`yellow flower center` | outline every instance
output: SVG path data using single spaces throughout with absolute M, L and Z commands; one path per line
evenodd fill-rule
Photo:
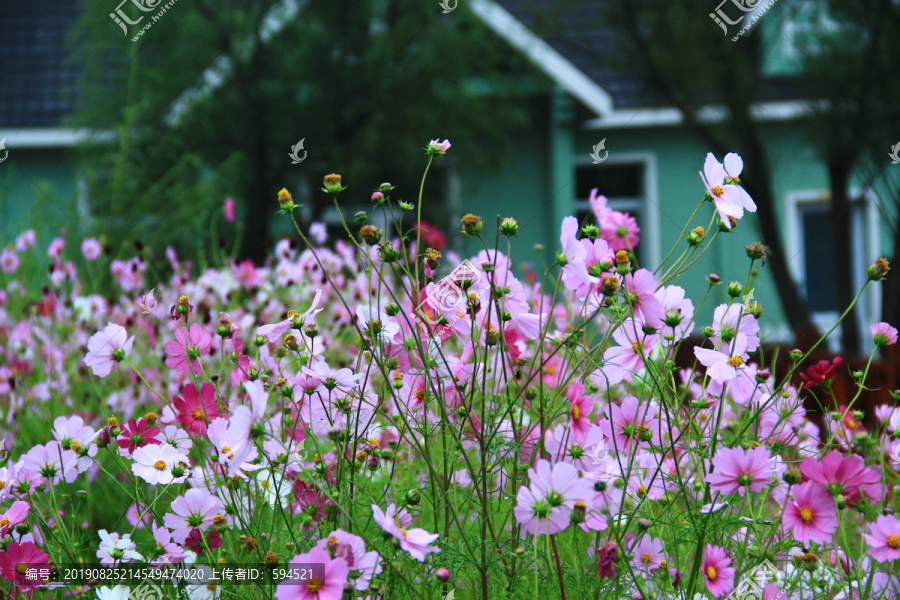
M 230 447 L 227 446 L 223 446 L 222 449 L 222 453 L 225 454 L 229 454 L 231 451 Z
M 720 186 L 714 186 L 711 190 L 712 194 L 717 197 L 721 197 L 724 193 L 724 189 Z
M 707 575 L 710 580 L 715 580 L 717 577 L 717 572 L 715 568 L 711 565 L 707 567 L 706 572 Z
M 204 418 L 204 415 L 202 410 L 198 408 L 199 409 L 194 409 L 191 414 L 192 417 L 197 420 L 200 420 Z
M 900 538 L 897 534 L 893 534 L 888 537 L 887 543 L 891 548 L 896 549 L 900 549 Z
M 4 517 L 1 521 L 0 519 L 0 526 L 5 527 L 9 525 L 11 521 L 8 518 Z
M 635 354 L 640 354 L 642 353 L 642 349 L 643 347 L 641 342 L 637 341 L 636 341 L 632 343 L 632 349 Z
M 18 563 L 16 566 L 16 571 L 21 574 L 25 574 L 29 566 L 25 563 Z
M 80 442 L 76 441 L 72 441 L 70 445 L 70 449 L 73 451 L 78 451 L 81 446 Z
M 728 365 L 736 368 L 742 366 L 744 363 L 744 359 L 740 356 L 734 356 L 727 360 Z
M 571 413 L 573 420 L 575 420 L 579 419 L 581 415 L 581 411 L 578 405 L 573 405 L 572 408 Z
M 641 557 L 642 562 L 646 564 L 650 563 L 652 558 L 651 554 L 647 553 L 643 553 Z
M 161 460 L 157 460 L 154 464 L 154 468 L 160 471 L 164 471 L 166 468 L 166 464 L 165 462 Z
M 403 528 L 399 528 L 402 533 L 404 540 L 407 538 L 407 529 Z
M 803 507 L 800 511 L 800 518 L 804 523 L 808 523 L 812 522 L 814 517 L 813 512 L 809 507 Z
M 306 584 L 306 588 L 308 593 L 315 594 L 323 588 L 323 583 L 321 579 L 317 577 L 312 577 Z
M 854 429 L 856 428 L 858 424 L 856 420 L 852 418 L 848 418 L 846 422 L 848 428 L 850 429 Z

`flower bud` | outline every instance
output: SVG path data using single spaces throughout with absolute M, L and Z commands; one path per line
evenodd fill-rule
M 446 582 L 449 581 L 451 575 L 449 570 L 445 568 L 439 568 L 435 574 L 437 579 L 442 582 Z
M 360 228 L 359 233 L 360 238 L 366 243 L 370 245 L 374 245 L 381 239 L 382 233 L 378 227 L 371 225 L 366 225 Z
M 689 245 L 691 246 L 695 246 L 699 245 L 702 241 L 705 235 L 705 231 L 703 227 L 697 227 L 687 234 L 686 238 Z
M 500 227 L 500 233 L 505 236 L 509 237 L 516 236 L 519 231 L 519 227 L 517 222 L 515 219 L 507 217 L 502 220 Z
M 284 188 L 278 192 L 278 201 L 280 205 L 282 211 L 288 212 L 294 209 L 295 207 L 293 200 L 291 195 L 286 188 Z
M 365 224 L 368 220 L 368 214 L 363 211 L 359 211 L 354 214 L 354 222 L 358 224 Z
M 743 292 L 743 286 L 738 282 L 733 281 L 728 284 L 727 291 L 728 295 L 734 298 L 741 296 Z
M 889 261 L 883 258 L 879 258 L 875 263 L 867 268 L 866 272 L 869 280 L 876 281 L 883 279 L 890 270 Z
M 789 354 L 790 358 L 794 361 L 798 361 L 799 360 L 803 357 L 803 352 L 799 349 L 792 349 Z
M 382 261 L 389 264 L 397 261 L 400 256 L 400 251 L 395 248 L 390 242 L 385 241 L 380 245 L 378 247 L 378 251 L 382 259 Z
M 755 242 L 745 247 L 745 251 L 748 257 L 753 260 L 757 260 L 766 257 L 766 249 L 760 242 Z
M 465 234 L 475 236 L 480 234 L 483 228 L 483 222 L 481 217 L 469 213 L 463 216 L 460 221 L 462 228 L 462 230 Z
M 374 191 L 371 196 L 371 202 L 377 206 L 384 202 L 385 196 L 381 191 Z
M 324 186 L 323 191 L 334 196 L 346 189 L 346 187 L 342 185 L 341 176 L 337 174 L 334 173 L 324 176 L 323 182 Z
M 421 499 L 421 492 L 417 489 L 411 489 L 406 492 L 405 499 L 405 503 L 408 505 L 414 506 L 418 505 Z

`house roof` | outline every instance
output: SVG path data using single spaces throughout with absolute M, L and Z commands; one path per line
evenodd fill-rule
M 642 108 L 663 108 L 669 105 L 666 99 L 646 89 L 639 78 L 627 69 L 616 58 L 621 52 L 619 35 L 604 18 L 603 11 L 598 9 L 600 0 L 492 0 L 534 35 L 540 38 L 564 59 L 608 94 L 615 111 Z M 796 80 L 785 76 L 769 76 L 761 79 L 755 102 L 767 103 L 798 100 L 802 99 L 802 90 L 798 88 Z M 489 0 L 473 0 L 474 3 L 487 3 Z M 711 31 L 715 33 L 715 26 L 711 24 Z
M 78 70 L 68 61 L 67 35 L 78 14 L 78 3 L 70 0 L 31 0 L 27 2 L 5 2 L 0 20 L 0 128 L 24 128 L 57 127 L 76 106 L 73 84 Z

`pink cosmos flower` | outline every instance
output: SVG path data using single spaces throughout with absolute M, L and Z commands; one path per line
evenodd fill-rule
M 148 444 L 136 449 L 132 455 L 135 462 L 131 465 L 131 469 L 135 476 L 139 477 L 151 485 L 166 485 L 170 483 L 181 483 L 188 477 L 188 470 L 183 468 L 181 476 L 176 477 L 172 472 L 172 468 L 182 463 L 188 465 L 188 457 L 168 444 Z
M 71 484 L 78 475 L 77 466 L 77 454 L 70 450 L 63 450 L 59 442 L 54 441 L 44 445 L 38 445 L 31 448 L 22 459 L 23 469 L 38 474 L 42 483 L 52 483 L 55 487 L 63 480 Z
M 429 154 L 438 157 L 444 156 L 451 147 L 451 143 L 446 139 L 442 142 L 438 139 L 431 139 L 426 150 Z
M 350 368 L 333 369 L 323 361 L 316 361 L 309 367 L 304 367 L 300 370 L 309 376 L 320 380 L 327 389 L 333 389 L 336 387 L 353 388 L 359 380 L 365 377 L 365 373 L 354 374 Z
M 99 241 L 94 238 L 86 238 L 82 241 L 81 248 L 81 252 L 85 260 L 92 262 L 100 258 L 102 251 L 102 247 Z
M 663 545 L 660 539 L 645 535 L 634 548 L 632 552 L 633 556 L 632 563 L 636 568 L 648 571 L 652 573 L 660 568 L 661 564 L 665 557 L 663 553 Z
M 773 462 L 770 452 L 762 446 L 745 450 L 741 448 L 721 448 L 715 455 L 712 461 L 714 469 L 707 476 L 706 480 L 715 489 L 726 495 L 737 493 L 744 497 L 746 491 L 759 492 L 763 490 L 770 481 L 769 477 L 772 472 Z
M 173 407 L 179 412 L 176 416 L 178 423 L 187 429 L 191 435 L 207 435 L 207 423 L 219 417 L 219 408 L 216 398 L 216 392 L 215 387 L 208 383 L 203 383 L 199 395 L 195 385 L 191 383 L 184 386 L 182 390 L 182 397 L 175 396 L 173 400 Z
M 375 504 L 371 506 L 374 515 L 374 519 L 384 531 L 399 540 L 401 548 L 407 551 L 414 558 L 420 562 L 424 562 L 427 554 L 441 552 L 440 548 L 429 546 L 439 538 L 439 534 L 431 534 L 421 528 L 410 529 L 398 527 L 394 519 L 383 511 Z
M 223 509 L 221 502 L 207 490 L 202 488 L 189 489 L 184 495 L 176 497 L 171 506 L 172 513 L 165 514 L 163 520 L 166 527 L 172 531 L 172 539 L 179 544 L 183 544 L 192 529 L 206 530 L 212 524 L 216 515 L 221 513 Z
M 18 268 L 20 263 L 19 258 L 16 252 L 8 248 L 3 248 L 0 252 L 0 270 L 7 274 L 14 273 Z
M 226 198 L 223 204 L 223 210 L 225 220 L 230 223 L 234 223 L 236 218 L 235 211 L 235 202 L 233 198 L 229 197 L 230 198 Z
M 65 241 L 62 237 L 57 237 L 52 240 L 48 247 L 47 256 L 50 258 L 58 259 L 62 252 L 65 247 Z
M 782 526 L 785 532 L 789 533 L 798 541 L 805 544 L 812 542 L 827 544 L 838 527 L 837 510 L 834 500 L 830 497 L 824 487 L 814 482 L 810 481 L 793 487 L 792 497 L 787 504 L 782 522 Z
M 609 446 L 617 452 L 622 452 L 634 446 L 645 447 L 651 443 L 660 444 L 659 430 L 661 425 L 657 418 L 659 411 L 655 403 L 651 401 L 642 404 L 635 396 L 628 396 L 622 400 L 621 406 L 614 404 L 609 405 L 608 409 L 611 414 L 611 419 L 600 420 L 599 425 L 606 437 L 611 440 Z
M 738 370 L 744 368 L 749 357 L 747 350 L 748 341 L 746 337 L 739 335 L 729 344 L 725 344 L 724 351 L 702 348 L 698 346 L 694 348 L 694 353 L 700 363 L 707 367 L 707 373 L 711 379 L 719 383 L 731 381 L 737 377 Z
M 803 460 L 800 466 L 800 471 L 804 481 L 812 481 L 826 487 L 829 493 L 835 496 L 842 493 L 845 497 L 854 496 L 861 490 L 871 497 L 877 497 L 881 491 L 881 475 L 875 468 L 866 466 L 864 460 L 856 455 L 845 456 L 836 450 L 832 450 L 820 459 L 808 457 Z
M 638 373 L 644 367 L 644 360 L 656 345 L 658 340 L 656 335 L 646 334 L 636 320 L 628 319 L 613 332 L 613 338 L 618 345 L 612 346 L 604 352 L 604 364 L 596 380 L 606 386 L 614 385 L 623 381 L 628 374 Z
M 100 377 L 105 377 L 130 353 L 135 337 L 128 337 L 127 332 L 124 328 L 116 324 L 108 323 L 107 327 L 92 336 L 88 342 L 88 352 L 84 360 L 84 364 L 92 368 L 94 374 Z
M 877 562 L 888 562 L 897 560 L 900 556 L 900 521 L 893 515 L 887 516 L 879 515 L 874 523 L 869 523 L 869 533 L 862 535 L 870 547 L 868 554 Z
M 656 296 L 657 283 L 650 271 L 646 269 L 641 269 L 633 273 L 629 273 L 625 277 L 626 298 L 633 307 L 635 315 L 641 317 L 644 323 L 655 329 L 661 326 L 665 315 L 662 304 Z
M 27 502 L 21 501 L 15 501 L 6 512 L 0 515 L 0 537 L 5 537 L 11 528 L 25 521 L 29 515 L 30 506 Z
M 159 428 L 150 425 L 146 419 L 142 418 L 138 419 L 130 419 L 127 425 L 122 427 L 120 435 L 117 438 L 117 444 L 120 449 L 120 453 L 129 458 L 131 458 L 135 450 L 150 444 L 160 444 L 161 442 L 157 437 L 160 433 Z
M 613 210 L 608 205 L 608 200 L 606 196 L 599 194 L 599 189 L 595 188 L 591 190 L 589 197 L 589 204 L 599 224 L 602 223 Z
M 101 542 L 95 556 L 100 559 L 100 564 L 106 566 L 117 566 L 123 563 L 130 563 L 136 560 L 141 561 L 145 559 L 136 551 L 136 543 L 130 539 L 130 534 L 121 535 L 115 532 L 110 534 L 105 530 L 99 530 L 99 535 Z
M 317 542 L 316 547 L 326 551 L 336 559 L 340 558 L 347 562 L 350 569 L 351 578 L 357 591 L 363 591 L 369 589 L 371 578 L 383 571 L 378 553 L 374 551 L 366 552 L 365 541 L 360 537 L 338 529 L 329 534 L 328 537 Z
M 567 397 L 570 403 L 570 428 L 574 436 L 576 442 L 584 441 L 587 432 L 591 425 L 588 415 L 593 409 L 593 401 L 587 396 L 583 395 L 584 391 L 584 385 L 580 382 L 573 382 L 569 387 L 567 391 Z
M 0 572 L 5 579 L 15 582 L 15 586 L 21 591 L 28 592 L 45 582 L 39 581 L 29 581 L 23 576 L 25 569 L 30 568 L 40 569 L 49 567 L 49 557 L 47 553 L 39 549 L 31 542 L 18 543 L 13 541 L 0 556 Z
M 609 542 L 601 548 L 597 549 L 598 561 L 598 574 L 601 579 L 607 578 L 615 581 L 616 575 L 616 562 L 618 555 L 618 545 L 613 542 Z
M 703 182 L 715 205 L 720 217 L 726 228 L 731 229 L 729 216 L 739 220 L 743 215 L 745 209 L 751 212 L 756 212 L 757 208 L 754 202 L 742 187 L 732 184 L 725 184 L 726 175 L 732 170 L 740 173 L 743 164 L 741 158 L 736 154 L 730 153 L 726 157 L 726 163 L 730 163 L 729 167 L 724 166 L 717 161 L 712 153 L 708 153 L 704 166 L 704 170 L 700 174 Z
M 567 528 L 572 523 L 572 513 L 577 510 L 585 514 L 592 508 L 594 492 L 590 480 L 580 477 L 577 467 L 569 463 L 558 463 L 552 466 L 546 459 L 537 461 L 536 467 L 528 471 L 531 486 L 520 488 L 514 513 L 517 520 L 529 532 L 535 535 L 546 534 L 552 535 Z
M 294 556 L 289 564 L 314 564 L 313 576 L 299 583 L 290 581 L 281 583 L 276 587 L 274 595 L 276 600 L 340 600 L 344 595 L 344 587 L 347 582 L 350 569 L 345 559 L 340 557 L 332 558 L 328 551 L 315 547 L 306 553 Z
M 316 292 L 309 308 L 303 314 L 291 314 L 285 319 L 279 322 L 272 324 L 263 325 L 257 328 L 256 335 L 263 337 L 270 343 L 279 343 L 282 337 L 292 326 L 295 319 L 304 324 L 307 317 L 314 316 L 323 310 L 322 308 L 317 308 L 322 296 L 322 289 L 316 290 Z
M 875 345 L 880 347 L 892 345 L 896 344 L 898 340 L 898 330 L 885 322 L 880 322 L 871 325 L 870 329 Z
M 175 330 L 176 340 L 170 341 L 165 344 L 165 351 L 169 355 L 165 362 L 166 365 L 180 373 L 187 373 L 189 369 L 196 375 L 201 375 L 201 367 L 198 359 L 202 356 L 209 354 L 212 342 L 212 334 L 204 329 L 201 325 L 195 323 L 190 326 L 187 335 L 182 327 Z
M 600 237 L 609 244 L 609 247 L 615 251 L 622 250 L 631 250 L 635 248 L 639 241 L 639 237 L 640 229 L 635 218 L 627 213 L 611 210 L 600 223 Z
M 736 572 L 731 557 L 723 548 L 711 544 L 706 546 L 703 562 L 701 568 L 707 589 L 714 597 L 721 598 L 730 593 L 734 588 L 734 579 Z

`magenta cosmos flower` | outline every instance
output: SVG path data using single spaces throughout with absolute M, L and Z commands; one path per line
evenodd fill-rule
M 659 413 L 658 408 L 654 402 L 650 401 L 642 403 L 634 396 L 628 396 L 622 400 L 621 406 L 614 404 L 608 405 L 612 420 L 606 419 L 599 422 L 599 426 L 607 438 L 611 440 L 609 446 L 620 452 L 633 448 L 635 444 L 641 447 L 645 447 L 651 443 L 657 446 L 660 442 L 659 432 L 661 424 L 657 418 Z
M 160 433 L 159 428 L 150 425 L 146 419 L 142 418 L 138 419 L 131 419 L 126 426 L 122 427 L 122 431 L 117 438 L 117 444 L 120 449 L 120 453 L 129 458 L 131 458 L 135 450 L 150 444 L 160 444 L 161 442 L 157 437 Z
M 130 353 L 135 337 L 128 337 L 126 330 L 122 327 L 112 323 L 108 323 L 107 327 L 92 336 L 88 342 L 88 352 L 84 360 L 85 365 L 91 367 L 94 374 L 100 377 L 106 377 Z
M 570 402 L 570 429 L 576 442 L 583 442 L 591 425 L 588 415 L 593 409 L 593 401 L 587 396 L 583 395 L 584 389 L 584 385 L 580 382 L 574 382 L 569 387 L 567 391 L 567 397 Z
M 207 424 L 219 416 L 219 408 L 216 399 L 215 387 L 208 383 L 202 385 L 199 394 L 195 385 L 191 383 L 182 388 L 182 397 L 174 396 L 173 405 L 178 412 L 176 416 L 178 423 L 187 429 L 190 434 L 197 435 L 207 435 Z
M 381 561 L 377 552 L 373 551 L 366 552 L 365 541 L 359 536 L 337 529 L 329 534 L 327 538 L 321 540 L 316 544 L 316 548 L 326 550 L 331 556 L 345 560 L 349 567 L 356 591 L 363 591 L 369 589 L 371 579 L 382 571 Z
M 783 529 L 797 540 L 807 545 L 811 542 L 822 544 L 828 543 L 838 526 L 837 509 L 834 501 L 828 494 L 824 487 L 811 481 L 799 485 L 793 488 L 792 497 L 788 502 L 784 514 L 782 525 Z
M 212 341 L 212 334 L 196 323 L 191 325 L 186 335 L 184 328 L 175 329 L 176 340 L 166 342 L 165 351 L 169 355 L 165 362 L 167 366 L 174 369 L 180 373 L 187 373 L 190 368 L 194 375 L 201 375 L 201 367 L 198 359 L 202 356 L 209 354 Z
M 630 250 L 636 247 L 639 241 L 639 237 L 640 229 L 635 218 L 627 213 L 612 210 L 599 222 L 601 239 L 607 242 L 610 247 L 614 250 Z
M 49 557 L 47 553 L 39 549 L 31 542 L 18 543 L 13 541 L 0 556 L 0 572 L 5 580 L 14 581 L 17 589 L 28 592 L 44 582 L 41 581 L 28 582 L 22 574 L 29 568 L 41 569 L 49 567 Z
M 723 548 L 712 545 L 706 545 L 702 567 L 703 575 L 707 589 L 714 597 L 721 598 L 730 593 L 734 588 L 735 570 L 732 565 L 732 560 L 729 555 Z
M 748 489 L 751 492 L 761 492 L 769 482 L 769 476 L 774 465 L 770 452 L 765 448 L 761 446 L 747 450 L 740 448 L 723 448 L 718 451 L 712 461 L 714 469 L 707 476 L 706 481 L 710 483 L 713 488 L 727 495 L 738 493 L 743 497 Z
M 869 523 L 869 533 L 862 536 L 870 546 L 869 555 L 878 562 L 886 562 L 900 559 L 900 522 L 893 515 L 887 516 L 882 515 L 877 518 L 875 523 Z
M 832 450 L 819 460 L 812 457 L 805 458 L 800 465 L 800 471 L 804 481 L 809 480 L 825 486 L 830 494 L 834 496 L 842 494 L 846 497 L 857 496 L 861 490 L 871 497 L 875 497 L 880 494 L 881 482 L 881 476 L 875 468 L 867 467 L 863 459 L 857 455 L 843 456 L 838 450 Z
M 172 512 L 164 515 L 164 525 L 172 531 L 172 539 L 179 544 L 183 544 L 193 528 L 204 530 L 213 524 L 215 518 L 223 510 L 221 502 L 206 489 L 195 488 L 189 490 L 183 495 L 176 498 L 171 505 Z
M 431 534 L 421 528 L 409 529 L 399 527 L 392 516 L 381 511 L 378 506 L 373 504 L 372 508 L 375 522 L 387 533 L 399 540 L 401 548 L 405 550 L 419 562 L 423 562 L 429 553 L 441 552 L 440 548 L 429 546 L 438 539 L 439 534 Z
M 753 201 L 744 189 L 737 185 L 724 183 L 727 175 L 734 179 L 742 171 L 743 163 L 739 155 L 730 152 L 726 157 L 726 165 L 724 166 L 718 162 L 712 153 L 708 153 L 704 166 L 704 170 L 699 174 L 726 228 L 731 229 L 729 216 L 739 220 L 743 215 L 745 209 L 751 212 L 756 212 L 757 208 Z
M 332 558 L 326 550 L 316 547 L 306 553 L 294 556 L 288 564 L 305 565 L 314 564 L 313 576 L 300 582 L 292 581 L 283 582 L 276 587 L 274 597 L 278 600 L 341 600 L 344 594 L 344 587 L 347 582 L 350 569 L 344 558 Z
M 871 325 L 870 329 L 875 345 L 880 347 L 892 345 L 896 344 L 898 340 L 898 330 L 885 322 L 880 322 Z

